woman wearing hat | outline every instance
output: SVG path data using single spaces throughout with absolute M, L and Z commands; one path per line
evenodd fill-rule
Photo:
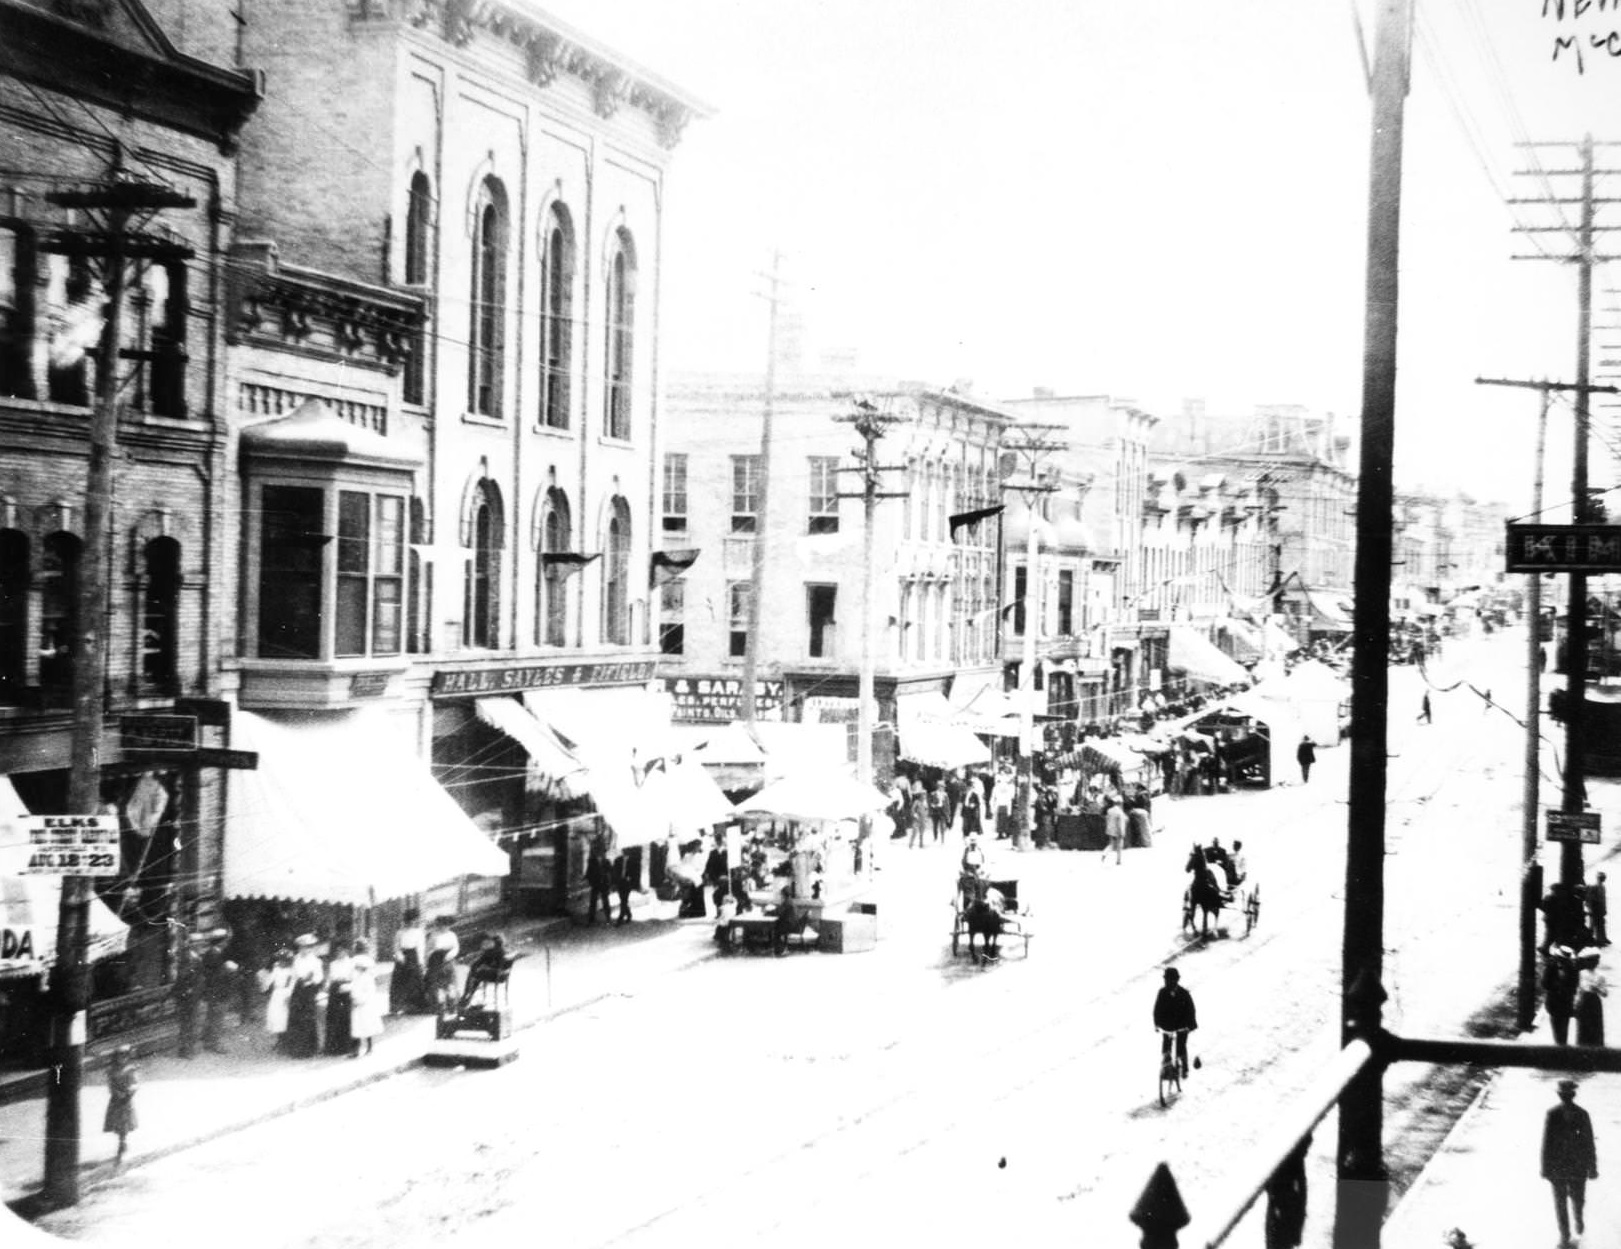
M 319 1052 L 318 1000 L 324 976 L 321 960 L 315 951 L 318 939 L 312 934 L 304 934 L 295 939 L 295 954 L 291 964 L 292 982 L 288 1004 L 288 1019 L 283 1048 L 284 1052 L 293 1058 L 312 1058 Z
M 350 990 L 353 973 L 353 962 L 348 944 L 343 942 L 333 944 L 333 952 L 327 968 L 327 1005 L 325 1021 L 326 1032 L 323 1052 L 329 1056 L 350 1056 L 353 1049 L 351 1025 L 352 1000 Z
M 109 1101 L 104 1119 L 104 1132 L 117 1134 L 118 1145 L 114 1166 L 121 1164 L 126 1152 L 128 1134 L 139 1125 L 134 1106 L 134 1098 L 138 1080 L 136 1068 L 133 1063 L 134 1053 L 130 1045 L 121 1045 L 113 1052 L 108 1074 Z
M 351 1057 L 371 1052 L 373 1039 L 383 1032 L 383 1001 L 377 985 L 375 966 L 367 942 L 357 941 L 352 962 L 350 1028 L 352 1039 Z
M 1575 962 L 1578 970 L 1577 989 L 1574 1008 L 1576 1035 L 1575 1043 L 1579 1046 L 1604 1046 L 1604 1034 L 1603 1003 L 1607 992 L 1607 982 L 1599 970 L 1600 950 L 1595 946 L 1586 946 L 1577 953 Z
M 426 942 L 426 933 L 418 910 L 412 908 L 405 912 L 402 925 L 395 937 L 393 967 L 389 984 L 389 1012 L 397 1014 L 415 1014 L 424 1011 L 424 954 Z
M 293 958 L 292 951 L 280 950 L 275 955 L 271 969 L 264 974 L 264 990 L 267 995 L 266 1018 L 266 1030 L 274 1039 L 274 1049 L 278 1052 L 284 1051 L 289 1022 L 289 1007 L 294 983 Z

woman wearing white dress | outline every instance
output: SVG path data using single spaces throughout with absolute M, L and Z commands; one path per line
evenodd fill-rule
M 372 1040 L 383 1032 L 383 998 L 378 988 L 375 967 L 369 949 L 364 942 L 357 942 L 352 964 L 352 977 L 350 981 L 352 1056 L 359 1057 L 362 1052 L 369 1054 L 372 1048 Z
M 293 957 L 289 951 L 278 951 L 270 970 L 265 973 L 265 990 L 268 995 L 266 1014 L 266 1031 L 274 1037 L 274 1049 L 279 1052 L 283 1050 L 289 1018 L 289 1009 L 294 980 Z

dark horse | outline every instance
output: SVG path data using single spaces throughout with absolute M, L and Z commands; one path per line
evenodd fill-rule
M 1190 852 L 1184 871 L 1193 873 L 1194 878 L 1188 892 L 1188 904 L 1185 908 L 1185 925 L 1190 925 L 1193 911 L 1197 909 L 1203 912 L 1202 936 L 1209 937 L 1212 918 L 1219 918 L 1221 907 L 1230 900 L 1223 890 L 1206 859 L 1204 847 L 1194 845 Z

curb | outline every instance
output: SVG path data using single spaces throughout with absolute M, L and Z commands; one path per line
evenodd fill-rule
M 114 1176 L 122 1176 L 137 1168 L 375 1084 L 425 1065 L 421 1053 L 334 1085 L 248 1117 L 224 1123 L 175 1142 L 128 1155 L 118 1171 L 102 1175 L 103 1163 L 80 1163 L 82 1194 L 91 1194 Z M 612 989 L 512 1024 L 514 1034 L 528 1032 L 550 1022 L 618 996 L 624 989 Z M 6 1200 L 3 1204 L 20 1217 L 29 1221 L 52 1211 L 43 1204 L 43 1188 L 38 1188 Z M 719 950 L 709 950 L 665 970 L 667 974 L 679 974 L 716 958 Z
M 1494 1070 L 1470 1104 L 1444 1136 L 1440 1144 L 1415 1180 L 1401 1195 L 1394 1208 L 1382 1223 L 1381 1238 L 1401 1233 L 1406 1224 L 1417 1218 L 1417 1213 L 1409 1213 L 1416 1208 L 1417 1201 L 1436 1185 L 1435 1171 L 1437 1162 L 1448 1155 L 1454 1142 L 1473 1126 L 1473 1121 L 1481 1112 L 1488 1097 L 1497 1087 L 1506 1069 L 1499 1068 Z

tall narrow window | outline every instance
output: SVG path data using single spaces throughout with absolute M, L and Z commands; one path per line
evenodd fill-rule
M 406 285 L 428 286 L 432 251 L 433 198 L 431 182 L 425 173 L 419 171 L 413 175 L 408 192 L 406 214 L 403 279 Z M 406 403 L 423 404 L 426 397 L 426 338 L 419 332 L 414 338 L 404 366 L 402 397 Z
M 340 657 L 365 655 L 369 619 L 368 606 L 371 534 L 370 497 L 363 492 L 342 491 L 339 495 L 336 571 L 337 575 L 334 653 Z
M 0 703 L 14 703 L 19 699 L 26 682 L 27 626 L 28 593 L 30 577 L 30 553 L 28 536 L 19 530 L 3 529 L 0 533 Z
M 732 508 L 731 533 L 756 533 L 759 526 L 760 455 L 732 455 Z
M 259 658 L 321 659 L 321 611 L 323 552 L 327 539 L 323 532 L 324 493 L 320 488 L 265 485 L 261 494 L 260 558 L 258 628 L 258 654 Z
M 814 659 L 835 657 L 835 635 L 837 589 L 836 585 L 813 584 L 806 586 L 806 597 L 808 636 L 808 656 Z
M 747 650 L 752 583 L 745 581 L 729 583 L 727 589 L 728 599 L 729 657 L 742 658 Z
M 659 644 L 661 653 L 667 655 L 682 655 L 684 651 L 685 583 L 679 578 L 664 583 L 660 588 Z
M 172 685 L 178 673 L 178 614 L 180 583 L 180 545 L 174 538 L 160 537 L 147 542 L 143 551 L 140 658 L 140 677 L 143 683 L 163 687 Z
M 827 534 L 839 532 L 837 486 L 838 457 L 818 457 L 809 458 L 809 511 L 807 532 L 811 534 Z
M 47 296 L 52 309 L 54 330 L 49 345 L 47 374 L 48 396 L 51 401 L 71 405 L 88 406 L 90 398 L 89 353 L 93 351 L 99 339 L 104 310 L 104 293 L 93 275 L 88 257 L 57 255 L 50 256 Z
M 663 532 L 684 533 L 688 527 L 688 497 L 687 480 L 688 458 L 685 453 L 666 453 L 663 466 L 662 521 Z
M 1014 569 L 1014 598 L 1013 627 L 1015 636 L 1023 637 L 1026 628 L 1027 612 L 1028 583 L 1027 568 L 1022 565 Z
M 58 531 L 43 541 L 39 585 L 40 590 L 39 669 L 41 686 L 59 697 L 67 692 L 72 683 L 73 661 L 78 632 L 78 578 L 81 541 L 76 535 Z
M 550 216 L 543 242 L 541 308 L 541 373 L 540 398 L 542 423 L 549 428 L 568 429 L 570 424 L 570 382 L 573 323 L 571 312 L 573 272 L 574 268 L 572 234 L 566 213 L 555 206 Z
M 628 645 L 630 640 L 629 606 L 630 514 L 628 505 L 623 498 L 614 498 L 607 531 L 604 554 L 603 641 L 611 644 Z
M 500 556 L 503 543 L 503 526 L 499 497 L 492 484 L 486 481 L 480 486 L 470 525 L 469 536 L 473 554 L 468 567 L 463 644 L 476 648 L 495 648 L 499 646 Z
M 374 523 L 375 558 L 372 585 L 372 614 L 371 653 L 375 655 L 397 655 L 402 649 L 405 548 L 404 499 L 398 496 L 379 495 L 374 498 Z
M 505 296 L 507 257 L 507 231 L 504 194 L 494 180 L 487 180 L 481 193 L 475 221 L 469 337 L 470 365 L 469 407 L 475 414 L 498 418 L 502 413 L 502 383 L 504 370 Z
M 1065 569 L 1058 572 L 1058 614 L 1057 631 L 1060 636 L 1073 636 L 1075 632 L 1074 625 L 1074 600 L 1075 574 L 1073 570 Z
M 608 279 L 606 296 L 607 332 L 605 387 L 605 423 L 607 436 L 618 439 L 629 439 L 631 427 L 631 398 L 634 345 L 634 303 L 636 266 L 633 241 L 627 231 L 619 230 L 607 269 Z
M 545 555 L 559 555 L 569 552 L 571 540 L 571 518 L 567 497 L 555 488 L 548 492 L 543 530 L 542 550 L 541 585 L 544 602 L 540 615 L 544 622 L 544 634 L 539 640 L 547 645 L 562 646 L 567 645 L 567 604 L 568 568 L 556 561 L 547 561 Z
M 20 223 L 4 222 L 0 224 L 0 395 L 33 399 L 35 393 L 32 368 L 34 326 L 34 279 L 35 257 L 33 232 Z
M 406 612 L 407 648 L 412 653 L 426 653 L 433 649 L 427 622 L 431 619 L 431 592 L 429 578 L 432 566 L 424 562 L 414 545 L 426 543 L 427 529 L 425 509 L 421 499 L 413 497 L 409 505 L 411 547 L 407 555 Z

